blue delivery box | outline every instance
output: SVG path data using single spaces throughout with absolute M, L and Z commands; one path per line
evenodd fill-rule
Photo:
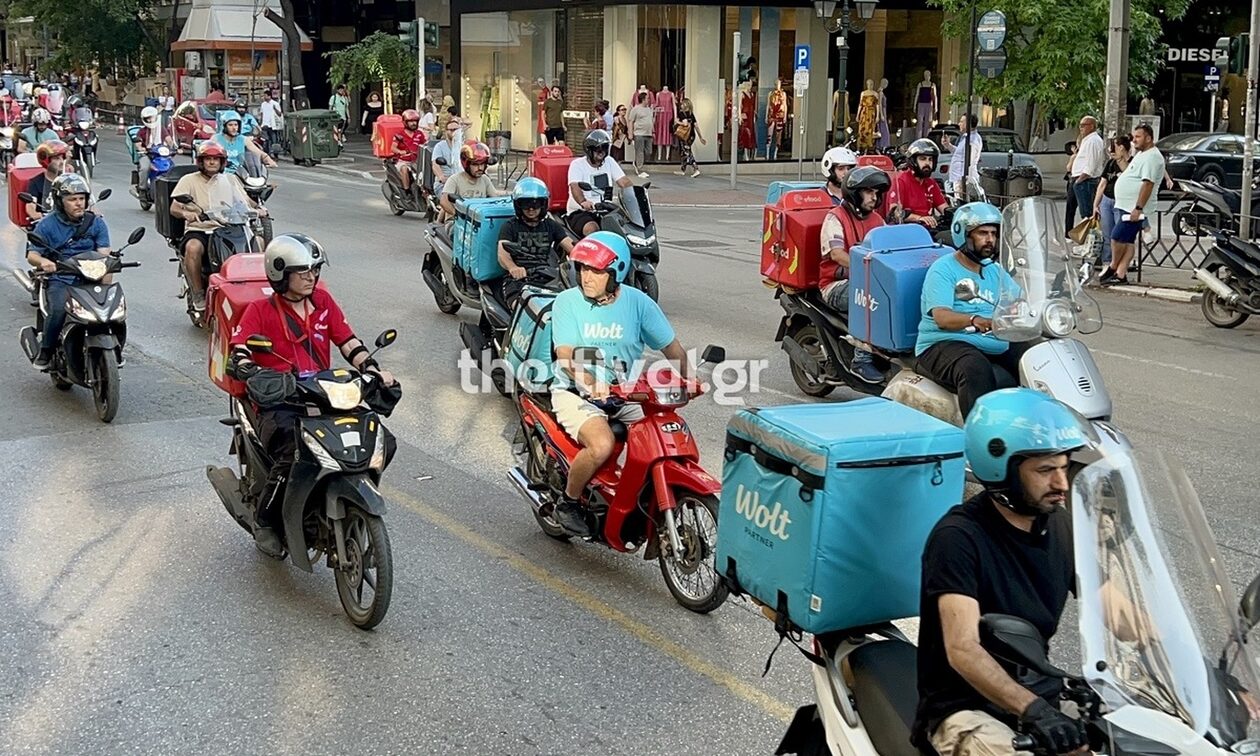
M 842 403 L 795 405 L 741 411 L 728 422 L 717 535 L 716 568 L 734 590 L 750 594 L 807 633 L 829 632 L 918 615 L 922 551 L 932 527 L 951 507 L 962 502 L 965 470 L 963 430 L 903 405 L 875 397 Z
M 856 337 L 886 351 L 904 352 L 914 349 L 921 314 L 921 292 L 928 268 L 940 257 L 953 252 L 951 248 L 934 243 L 927 229 L 917 224 L 904 224 L 877 228 L 869 232 L 861 244 L 851 248 L 849 320 L 850 332 Z
M 489 281 L 503 276 L 507 273 L 499 264 L 497 256 L 498 239 L 503 223 L 514 215 L 514 208 L 510 197 L 459 199 L 456 203 L 456 215 L 453 232 L 453 256 L 455 264 L 478 281 Z
M 778 203 L 782 195 L 790 191 L 807 190 L 816 190 L 825 188 L 825 183 L 820 181 L 772 181 L 768 187 L 765 205 L 773 205 Z

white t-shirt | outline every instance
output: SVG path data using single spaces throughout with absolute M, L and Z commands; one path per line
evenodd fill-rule
M 159 103 L 163 110 L 169 112 L 173 112 L 176 104 L 175 97 L 172 95 L 163 95 L 158 97 Z
M 435 129 L 436 121 L 436 115 L 432 112 L 422 114 L 419 124 L 419 129 L 423 131 L 428 135 L 432 135 Z
M 1093 132 L 1082 140 L 1078 147 L 1071 174 L 1074 178 L 1086 174 L 1092 178 L 1098 178 L 1102 173 L 1107 161 L 1106 149 L 1102 138 L 1097 132 Z
M 584 193 L 588 201 L 595 203 L 602 201 L 605 196 L 604 189 L 615 186 L 616 182 L 626 176 L 621 166 L 608 155 L 600 167 L 593 167 L 585 156 L 576 159 L 571 163 L 568 173 L 568 184 L 586 183 L 592 186 L 593 190 Z M 582 207 L 574 200 L 570 190 L 567 202 L 567 212 L 576 212 Z
M 1164 176 L 1165 170 L 1164 156 L 1154 146 L 1134 156 L 1127 168 L 1117 179 L 1115 187 L 1115 207 L 1127 214 L 1135 210 L 1143 182 L 1149 181 L 1155 184 L 1147 204 L 1157 197 L 1157 189 Z
M 279 129 L 280 111 L 279 103 L 274 100 L 267 101 L 265 100 L 260 103 L 261 124 L 264 128 Z

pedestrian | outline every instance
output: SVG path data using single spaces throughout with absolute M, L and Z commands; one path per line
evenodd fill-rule
M 611 156 L 620 164 L 625 161 L 626 146 L 629 140 L 629 124 L 627 118 L 627 111 L 625 105 L 618 105 L 614 114 L 611 132 L 612 138 Z
M 159 107 L 161 111 L 162 123 L 163 130 L 170 128 L 173 121 L 174 112 L 176 105 L 176 99 L 172 94 L 169 85 L 163 84 L 161 94 L 158 98 Z
M 1066 187 L 1065 216 L 1065 237 L 1069 234 L 1075 223 L 1075 217 L 1077 210 L 1077 202 L 1076 195 L 1073 189 L 1071 176 L 1077 152 L 1077 143 L 1073 141 L 1066 143 L 1064 149 L 1068 156 L 1064 177 Z
M 970 202 L 968 179 L 979 181 L 978 167 L 983 146 L 983 140 L 978 131 L 972 130 L 969 137 L 967 136 L 969 125 L 968 115 L 960 116 L 958 127 L 960 131 L 959 140 L 950 140 L 954 150 L 950 157 L 948 180 L 952 184 L 954 196 L 961 202 Z M 971 142 L 970 166 L 964 171 L 966 157 L 966 141 Z
M 261 126 L 267 145 L 268 151 L 272 151 L 273 147 L 279 145 L 281 132 L 282 114 L 279 102 L 273 98 L 270 89 L 264 89 L 259 108 L 261 119 Z
M 371 134 L 374 129 L 374 125 L 377 119 L 384 111 L 384 105 L 379 93 L 373 90 L 369 94 L 362 113 L 360 131 L 364 134 Z
M 1119 215 L 1115 208 L 1115 184 L 1120 174 L 1128 167 L 1130 160 L 1131 138 L 1126 135 L 1119 135 L 1109 141 L 1108 147 L 1110 158 L 1104 168 L 1099 187 L 1094 202 L 1094 216 L 1100 220 L 1102 240 L 1102 251 L 1100 260 L 1103 265 L 1109 265 L 1112 259 L 1111 236 L 1119 219 Z
M 563 112 L 565 108 L 562 88 L 555 84 L 551 88 L 544 106 L 544 115 L 546 128 L 545 137 L 548 144 L 564 144 L 565 136 L 565 131 L 563 119 Z
M 344 131 L 348 121 L 350 104 L 346 84 L 339 84 L 329 102 L 329 109 L 337 114 L 338 120 L 334 127 L 334 135 L 338 142 L 344 145 L 345 141 Z
M 693 145 L 698 138 L 702 146 L 708 142 L 699 133 L 697 120 L 691 101 L 684 97 L 680 102 L 678 116 L 675 122 L 674 134 L 680 143 L 681 165 L 678 175 L 686 176 L 688 165 L 694 169 L 691 179 L 700 176 L 700 170 L 693 154 Z
M 1102 138 L 1097 131 L 1099 123 L 1097 118 L 1091 115 L 1085 115 L 1080 119 L 1077 152 L 1071 171 L 1073 191 L 1076 197 L 1078 210 L 1082 220 L 1090 216 L 1093 206 L 1093 201 L 1102 172 L 1107 160 L 1107 151 Z
M 1112 240 L 1112 264 L 1104 270 L 1098 281 L 1104 285 L 1127 284 L 1128 267 L 1135 254 L 1137 235 L 1149 224 L 1146 218 L 1145 208 L 1165 174 L 1165 165 L 1163 156 L 1155 146 L 1152 127 L 1144 123 L 1135 127 L 1130 138 L 1136 153 L 1127 167 L 1117 178 L 1115 192 L 1115 207 L 1120 213 L 1120 217 L 1114 228 Z
M 636 96 L 636 102 L 629 112 L 627 117 L 632 138 L 634 142 L 634 168 L 639 178 L 648 178 L 649 174 L 643 169 L 651 149 L 654 130 L 654 111 L 648 104 L 648 93 L 639 91 Z
M 420 100 L 420 109 L 421 115 L 420 128 L 429 140 L 435 140 L 437 137 L 436 125 L 437 117 L 433 104 L 426 98 Z

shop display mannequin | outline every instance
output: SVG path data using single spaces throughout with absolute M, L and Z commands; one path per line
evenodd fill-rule
M 917 133 L 919 137 L 927 137 L 932 127 L 938 105 L 938 95 L 936 86 L 932 81 L 931 70 L 925 70 L 923 78 L 917 87 L 916 100 Z
M 480 122 L 477 134 L 484 134 L 486 130 L 490 128 L 490 124 L 491 110 L 493 106 L 493 99 L 494 89 L 491 84 L 491 76 L 488 74 L 483 77 L 483 83 L 480 89 L 479 111 L 480 115 Z
M 627 102 L 627 108 L 632 107 L 638 103 L 638 95 L 642 93 L 648 95 L 646 105 L 651 108 L 655 106 L 656 98 L 656 94 L 650 90 L 645 84 L 640 84 L 637 90 L 635 91 Z
M 847 91 L 838 89 L 833 93 L 832 112 L 833 133 L 832 144 L 845 144 L 848 140 L 847 132 L 851 115 Z
M 889 84 L 888 79 L 882 78 L 879 83 L 878 94 L 877 133 L 878 133 L 877 148 L 881 150 L 887 149 L 891 144 L 891 137 L 888 120 L 888 107 L 886 91 Z
M 1149 97 L 1143 97 L 1139 106 L 1139 115 L 1155 115 L 1155 102 Z
M 857 145 L 859 151 L 864 152 L 871 150 L 876 142 L 879 105 L 879 92 L 874 89 L 874 80 L 867 79 L 866 88 L 860 95 L 857 118 Z
M 765 153 L 768 160 L 776 160 L 782 136 L 787 122 L 788 100 L 786 92 L 782 88 L 783 80 L 776 80 L 774 89 L 769 92 L 766 107 L 767 140 Z
M 754 83 L 750 81 L 746 81 L 740 85 L 740 121 L 738 135 L 738 147 L 744 154 L 744 160 L 749 161 L 753 159 L 756 153 L 756 113 L 757 95 Z
M 675 96 L 668 86 L 664 86 L 656 95 L 654 109 L 654 138 L 657 162 L 672 162 L 672 149 L 674 138 L 673 133 L 674 123 L 677 118 L 677 112 Z

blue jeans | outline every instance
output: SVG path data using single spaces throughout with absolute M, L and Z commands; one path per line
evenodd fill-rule
M 1082 220 L 1088 217 L 1092 212 L 1095 194 L 1100 180 L 1096 177 L 1081 181 L 1072 184 L 1072 189 L 1077 200 L 1078 210 Z
M 1111 238 L 1114 227 L 1118 219 L 1118 212 L 1115 208 L 1114 199 L 1104 196 L 1100 204 L 1100 217 L 1102 241 L 1101 263 L 1106 264 L 1111 261 Z
M 43 331 L 41 337 L 41 349 L 54 350 L 60 330 L 64 325 L 66 318 L 66 303 L 68 284 L 55 278 L 50 278 L 45 281 L 45 296 L 48 306 L 48 313 L 43 324 Z
M 823 297 L 826 304 L 834 310 L 847 316 L 849 305 L 849 292 L 850 288 L 849 281 L 845 280 L 836 282 L 825 291 Z M 854 366 L 872 363 L 872 356 L 870 352 L 855 346 L 853 361 Z

